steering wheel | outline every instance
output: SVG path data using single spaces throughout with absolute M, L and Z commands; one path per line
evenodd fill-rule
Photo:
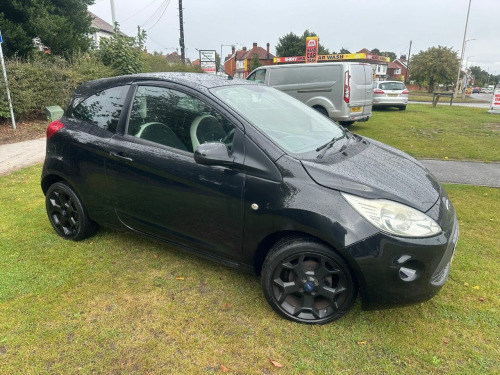
M 232 138 L 235 132 L 235 128 L 232 128 L 229 133 L 220 141 L 228 146 L 232 146 Z M 231 140 L 231 142 L 227 142 L 230 140 Z

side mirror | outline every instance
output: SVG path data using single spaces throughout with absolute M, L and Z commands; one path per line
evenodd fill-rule
M 201 144 L 197 147 L 194 153 L 194 158 L 197 163 L 203 165 L 219 165 L 217 166 L 229 165 L 233 163 L 233 157 L 229 156 L 229 151 L 227 147 L 224 143 L 220 142 L 209 142 Z

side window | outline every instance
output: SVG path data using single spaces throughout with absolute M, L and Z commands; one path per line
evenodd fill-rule
M 207 142 L 224 142 L 231 151 L 234 132 L 234 127 L 228 120 L 206 103 L 192 96 L 179 91 L 163 87 L 147 86 L 139 86 L 134 99 L 126 134 L 188 152 L 193 152 L 201 144 Z
M 265 81 L 266 69 L 261 69 L 259 70 L 258 70 L 249 76 L 247 79 L 253 81 L 261 83 L 264 83 Z
M 130 86 L 118 86 L 101 91 L 89 97 L 79 104 L 73 111 L 73 117 L 93 124 L 105 130 L 107 130 L 113 133 L 115 132 L 128 90 Z

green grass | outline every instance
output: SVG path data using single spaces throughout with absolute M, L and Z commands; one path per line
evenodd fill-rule
M 433 93 L 429 93 L 425 91 L 409 91 L 409 100 L 411 101 L 428 102 L 432 102 L 433 98 Z M 462 94 L 459 94 L 458 97 L 453 99 L 453 103 L 483 103 L 486 101 L 475 98 L 469 97 L 462 98 Z M 450 103 L 450 98 L 448 97 L 441 97 L 438 102 Z M 438 90 L 435 92 L 447 92 L 443 91 Z M 448 93 L 452 93 L 449 90 Z
M 439 106 L 435 108 L 429 105 L 419 104 L 409 104 L 406 111 L 401 111 L 392 108 L 373 111 L 373 115 L 368 122 L 355 123 L 349 127 L 354 132 L 384 142 L 402 150 L 418 158 L 452 159 L 484 161 L 489 162 L 500 161 L 500 116 L 488 114 L 486 109 L 459 107 Z
M 0 374 L 161 374 L 209 374 L 221 372 L 221 364 L 235 374 L 499 374 L 500 306 L 499 297 L 500 189 L 450 185 L 445 187 L 456 207 L 461 225 L 461 233 L 449 280 L 440 293 L 428 302 L 408 307 L 377 311 L 361 311 L 359 299 L 352 311 L 339 321 L 325 326 L 309 326 L 292 323 L 278 317 L 267 304 L 262 294 L 258 278 L 184 253 L 177 248 L 148 240 L 133 234 L 101 229 L 93 238 L 77 243 L 61 240 L 51 228 L 44 210 L 44 199 L 39 186 L 40 166 L 35 166 L 0 178 Z M 282 363 L 284 368 L 275 368 L 268 358 Z

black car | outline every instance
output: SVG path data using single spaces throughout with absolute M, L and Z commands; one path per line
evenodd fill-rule
M 62 118 L 49 124 L 47 131 L 47 151 L 41 180 L 49 221 L 62 238 L 77 241 L 91 236 L 99 225 L 132 231 L 180 246 L 190 251 L 233 267 L 260 274 L 265 298 L 279 314 L 295 322 L 322 324 L 340 318 L 352 307 L 359 290 L 364 309 L 425 301 L 436 294 L 446 281 L 458 236 L 458 227 L 455 211 L 445 191 L 430 173 L 415 159 L 385 144 L 351 133 L 297 100 L 272 88 L 245 81 L 225 79 L 207 74 L 165 73 L 124 76 L 88 82 L 78 88 Z

